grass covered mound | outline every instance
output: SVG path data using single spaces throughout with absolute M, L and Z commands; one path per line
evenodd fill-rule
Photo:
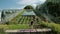
M 24 11 L 25 10 L 21 10 L 16 17 L 15 17 L 9 22 L 14 23 L 17 21 L 17 20 L 21 15 Z

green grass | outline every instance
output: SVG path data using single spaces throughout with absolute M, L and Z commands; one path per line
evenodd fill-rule
M 42 22 L 40 25 L 46 26 L 50 28 L 54 31 L 55 31 L 59 34 L 60 34 L 60 24 L 52 23 Z
M 0 25 L 0 34 L 7 34 L 3 31 L 6 30 L 11 30 L 22 29 L 29 29 L 30 28 L 28 24 L 18 24 L 16 25 Z
M 11 25 L 0 25 L 1 26 L 0 29 L 6 29 L 10 30 L 11 28 L 11 30 L 18 29 L 29 29 L 30 28 L 28 24 L 20 24 L 14 25 L 15 24 Z
M 12 23 L 17 23 L 15 22 L 19 19 L 17 18 L 20 18 L 21 14 L 26 10 L 21 10 L 17 16 L 10 21 Z
M 30 28 L 29 25 L 25 24 L 20 24 L 16 25 L 8 25 L 8 29 L 14 29 L 12 30 L 17 29 L 29 29 Z
M 50 28 L 58 34 L 60 34 L 60 24 L 57 24 L 53 22 L 50 23 L 42 21 L 39 17 L 39 24 L 46 27 Z
M 23 9 L 15 18 L 11 20 L 10 25 L 0 25 L 0 28 L 5 29 L 13 30 L 16 29 L 29 29 L 30 28 L 28 24 L 29 23 L 30 23 L 33 18 L 32 19 L 32 15 L 31 17 L 25 16 L 21 16 L 21 15 L 24 11 Z M 39 22 L 38 23 L 43 26 L 49 27 L 50 28 L 58 33 L 60 33 L 60 24 L 52 23 L 54 22 L 50 23 L 46 22 L 42 22 L 40 18 L 38 17 Z M 19 23 L 19 24 L 16 23 L 20 22 Z M 12 25 L 12 23 L 13 23 L 13 24 Z M 15 24 L 14 25 L 14 23 L 15 23 Z M 22 23 L 22 24 L 21 25 L 21 23 Z

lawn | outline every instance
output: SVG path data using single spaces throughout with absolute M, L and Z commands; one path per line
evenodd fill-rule
M 8 25 L 8 29 L 29 29 L 30 28 L 29 25 L 25 24 L 18 24 L 16 25 Z
M 60 24 L 52 23 L 44 22 L 43 21 L 40 25 L 48 27 L 52 29 L 52 30 L 57 32 L 57 34 L 60 34 Z
M 10 29 L 8 30 L 12 29 L 10 30 L 19 29 L 29 29 L 30 28 L 28 24 L 15 24 L 17 25 L 13 24 L 11 25 L 0 25 L 1 26 L 0 29 Z
M 13 30 L 24 29 L 30 29 L 29 25 L 25 24 L 16 24 L 18 25 L 13 24 L 11 25 L 0 25 L 0 34 L 7 34 L 3 31 L 6 30 Z

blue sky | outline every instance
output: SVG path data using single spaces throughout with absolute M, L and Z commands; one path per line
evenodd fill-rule
M 0 9 L 22 9 L 23 8 L 27 5 L 32 5 L 34 7 L 38 4 L 44 3 L 46 0 L 0 0 Z

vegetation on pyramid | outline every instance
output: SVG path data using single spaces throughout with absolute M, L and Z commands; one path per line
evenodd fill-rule
M 35 9 L 30 5 L 28 5 L 23 8 L 25 9 Z

